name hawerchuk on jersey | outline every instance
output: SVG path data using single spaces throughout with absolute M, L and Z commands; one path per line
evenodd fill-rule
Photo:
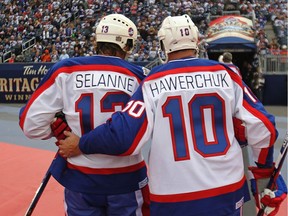
M 166 92 L 171 92 L 185 90 L 189 89 L 222 88 L 222 89 L 231 88 L 232 84 L 231 78 L 227 73 L 223 72 L 209 72 L 205 73 L 197 73 L 181 74 L 168 75 L 164 77 L 154 80 L 149 81 L 149 86 L 151 97 L 155 97 L 160 94 Z

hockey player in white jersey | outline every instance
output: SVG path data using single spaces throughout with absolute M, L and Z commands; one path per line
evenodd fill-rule
M 123 15 L 113 13 L 102 18 L 96 29 L 97 50 L 99 55 L 88 57 L 82 57 L 66 59 L 55 64 L 48 72 L 41 82 L 39 86 L 25 106 L 20 110 L 20 126 L 27 137 L 34 139 L 46 139 L 52 137 L 54 132 L 55 137 L 61 137 L 61 127 L 66 124 L 59 119 L 53 123 L 53 132 L 50 126 L 55 114 L 62 111 L 65 115 L 68 124 L 74 133 L 80 136 L 86 134 L 95 127 L 103 123 L 114 112 L 124 107 L 147 73 L 147 69 L 130 63 L 125 60 L 126 55 L 132 52 L 137 38 L 137 30 L 135 24 Z M 65 205 L 66 215 L 81 216 L 114 216 L 149 215 L 149 194 L 146 165 L 143 156 L 140 154 L 126 155 L 119 157 L 100 154 L 82 154 L 76 157 L 68 158 L 58 156 L 54 161 L 50 170 L 54 178 L 65 187 Z
M 137 155 L 145 144 L 151 140 L 148 162 L 150 197 L 151 203 L 150 208 L 152 216 L 241 216 L 243 204 L 250 199 L 245 173 L 241 148 L 235 136 L 232 118 L 236 117 L 245 123 L 245 138 L 252 150 L 254 159 L 262 174 L 262 168 L 273 166 L 273 145 L 278 135 L 275 125 L 274 117 L 265 110 L 263 106 L 245 85 L 240 77 L 224 64 L 210 60 L 197 58 L 197 52 L 198 30 L 188 15 L 165 18 L 158 32 L 158 37 L 167 63 L 155 67 L 143 81 L 122 112 L 117 112 L 106 122 L 80 138 L 72 132 L 65 132 L 66 140 L 60 140 L 59 151 L 62 156 L 73 158 L 82 153 L 88 154 L 100 153 L 112 155 Z M 270 215 L 274 214 L 282 201 L 286 198 L 287 188 L 280 175 L 277 182 L 277 192 L 271 191 L 272 196 L 265 197 L 272 202 Z

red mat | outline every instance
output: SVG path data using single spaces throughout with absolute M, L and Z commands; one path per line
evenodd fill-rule
M 54 157 L 55 153 L 51 151 L 37 149 L 10 144 L 0 142 L 0 168 L 1 172 L 0 185 L 0 214 L 10 216 L 23 216 L 28 208 L 34 196 L 36 191 L 40 185 L 44 176 Z M 64 216 L 63 197 L 63 187 L 55 181 L 54 177 L 51 177 L 38 203 L 33 212 L 32 216 Z

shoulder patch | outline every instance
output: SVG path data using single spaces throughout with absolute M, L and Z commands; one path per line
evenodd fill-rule
M 144 67 L 142 67 L 143 72 L 146 77 L 150 72 L 150 70 L 148 68 Z

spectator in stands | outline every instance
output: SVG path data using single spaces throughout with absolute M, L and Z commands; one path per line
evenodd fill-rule
M 3 43 L 5 50 L 11 50 L 11 47 L 10 42 L 8 38 L 5 38 Z
M 11 54 L 11 56 L 9 60 L 7 61 L 10 63 L 14 63 L 16 58 L 16 56 L 13 52 L 13 54 Z
M 52 58 L 51 60 L 51 56 L 50 53 L 48 49 L 45 49 L 43 54 L 41 56 L 41 62 L 51 62 Z
M 253 67 L 250 62 L 249 62 L 245 60 L 243 63 L 241 72 L 243 76 L 242 77 L 244 82 L 252 89 L 253 89 L 253 83 L 252 83 L 254 76 L 254 72 Z
M 55 62 L 54 63 L 59 61 L 59 57 L 60 57 L 56 48 L 53 48 L 51 54 L 51 62 Z
M 59 53 L 59 49 L 60 50 L 62 46 L 62 42 L 60 38 L 61 37 L 57 37 L 54 43 L 55 47 L 55 48 Z
M 263 102 L 264 89 L 265 79 L 262 72 L 260 71 L 258 71 L 253 73 L 252 85 L 252 89 L 255 94 L 256 97 L 262 102 Z
M 51 38 L 53 43 L 55 43 L 57 38 L 59 37 L 59 32 L 57 28 L 55 27 L 53 27 L 51 34 Z
M 69 55 L 66 53 L 66 49 L 63 49 L 61 54 L 60 54 L 59 58 L 60 62 L 61 60 L 69 58 Z
M 275 55 L 279 55 L 280 49 L 279 50 L 279 45 L 277 41 L 277 38 L 273 38 L 270 43 L 269 46 L 270 54 Z
M 93 30 L 89 22 L 86 22 L 82 28 L 81 32 L 83 33 L 81 34 L 87 37 L 89 37 L 93 32 Z
M 152 47 L 150 47 L 149 52 L 149 60 L 152 61 L 158 57 L 157 55 L 158 51 L 157 42 L 155 41 L 152 42 Z
M 258 51 L 258 53 L 262 56 L 266 56 L 264 55 L 268 54 L 269 50 L 268 47 L 269 49 L 269 42 L 267 38 L 262 35 L 261 35 L 258 42 L 256 43 Z
M 40 51 L 42 51 L 43 47 L 41 43 L 40 43 L 38 40 L 34 46 L 34 48 Z
M 207 51 L 208 43 L 207 43 L 205 38 L 204 38 L 199 42 L 198 46 L 199 52 L 199 58 L 203 58 L 208 59 L 208 55 Z
M 75 38 L 82 41 L 82 36 L 88 34 L 97 24 L 101 17 L 110 13 L 114 13 L 116 8 L 119 13 L 129 14 L 130 18 L 134 21 L 145 44 L 145 53 L 152 45 L 152 41 L 156 39 L 154 29 L 158 29 L 162 19 L 168 15 L 181 15 L 185 11 L 189 12 L 199 29 L 200 34 L 200 38 L 205 39 L 205 30 L 207 29 L 206 16 L 211 15 L 221 15 L 223 9 L 235 4 L 235 7 L 240 8 L 240 13 L 248 15 L 255 11 L 255 25 L 257 33 L 262 28 L 261 34 L 265 36 L 264 27 L 268 19 L 272 21 L 276 36 L 280 47 L 287 44 L 287 31 L 288 27 L 287 16 L 287 6 L 286 1 L 269 1 L 233 0 L 201 1 L 181 0 L 173 1 L 169 0 L 161 1 L 138 1 L 133 0 L 121 1 L 97 1 L 93 0 L 81 1 L 48 0 L 42 1 L 16 1 L 11 1 L 9 0 L 0 2 L 0 38 L 7 38 L 9 43 L 12 35 L 16 38 L 20 35 L 24 43 L 28 40 L 36 37 L 36 41 L 39 41 L 42 46 L 46 47 L 47 42 L 58 43 L 58 52 L 61 53 L 59 44 L 72 56 L 80 55 L 71 50 L 69 43 Z M 6 53 L 14 48 L 9 44 L 3 44 Z M 44 40 L 42 38 L 44 28 L 47 28 L 49 33 L 45 33 Z M 87 43 L 85 56 L 90 51 Z M 142 50 L 136 48 L 133 54 Z M 60 41 L 56 40 L 59 33 Z M 67 44 L 67 46 L 62 46 L 62 43 Z M 56 28 L 57 33 L 52 31 Z M 261 39 L 258 35 L 257 41 Z M 265 53 L 269 53 L 263 49 Z
M 234 64 L 232 62 L 233 58 L 232 54 L 230 52 L 226 52 L 224 53 L 223 54 L 223 62 L 227 64 Z
M 36 49 L 35 51 L 35 55 L 33 57 L 33 62 L 41 62 L 41 54 L 40 50 Z
M 62 49 L 68 49 L 70 47 L 71 43 L 71 41 L 67 41 L 69 40 L 65 37 L 66 38 L 62 39 L 61 46 Z
M 242 77 L 240 70 L 238 67 L 239 66 L 234 65 L 232 61 L 233 61 L 233 55 L 229 52 L 224 52 L 223 54 L 219 56 L 218 61 L 223 63 L 227 65 L 230 68 L 237 74 L 241 77 Z
M 44 27 L 42 34 L 41 40 L 46 41 L 50 40 L 51 38 L 51 34 L 48 28 L 49 27 Z
M 1 61 L 3 56 L 5 52 L 4 46 L 1 44 L 1 38 L 0 41 L 0 62 L 3 62 Z
M 280 52 L 280 57 L 281 55 L 280 62 L 280 70 L 283 71 L 287 71 L 288 65 L 287 57 L 288 55 L 287 45 L 282 45 Z
M 74 50 L 77 49 L 78 50 L 82 48 L 82 47 L 79 40 L 77 38 L 75 41 Z

